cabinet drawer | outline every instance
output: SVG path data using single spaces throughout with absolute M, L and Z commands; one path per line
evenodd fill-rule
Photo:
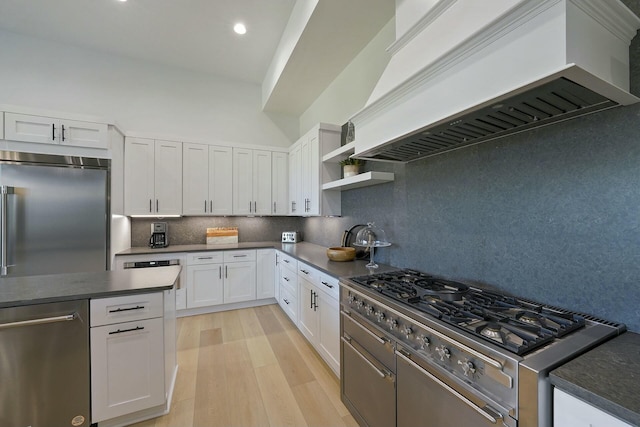
M 297 300 L 294 295 L 290 293 L 287 289 L 283 288 L 281 290 L 279 303 L 284 312 L 287 314 L 294 324 L 297 324 Z
M 296 292 L 298 281 L 297 275 L 293 272 L 288 269 L 282 268 L 280 274 L 280 284 L 281 288 L 284 288 L 294 295 L 296 295 Z
M 91 327 L 158 317 L 163 317 L 163 296 L 161 292 L 130 295 L 109 298 L 93 299 L 90 302 L 90 323 Z
M 320 271 L 302 262 L 298 262 L 298 274 L 317 286 L 320 285 Z
M 280 258 L 282 265 L 287 267 L 293 269 L 293 271 L 297 271 L 297 267 L 298 261 L 293 257 L 285 253 L 280 251 Z
M 212 263 L 222 263 L 224 259 L 224 251 L 211 251 L 207 252 L 189 253 L 187 255 L 187 265 L 211 264 Z
M 256 250 L 240 250 L 236 251 L 224 251 L 224 263 L 235 262 L 256 261 Z
M 339 299 L 339 283 L 338 279 L 334 277 L 324 273 L 320 272 L 319 275 L 319 281 L 318 288 L 320 289 L 328 295 L 336 299 Z

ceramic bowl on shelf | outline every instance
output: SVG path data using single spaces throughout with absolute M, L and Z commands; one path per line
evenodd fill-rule
M 329 259 L 333 261 L 340 261 L 338 262 L 347 261 L 351 261 L 355 259 L 356 252 L 355 248 L 351 247 L 329 247 L 326 252 Z

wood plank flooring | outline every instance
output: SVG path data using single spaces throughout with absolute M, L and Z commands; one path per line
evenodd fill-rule
M 340 400 L 339 381 L 277 304 L 182 318 L 177 321 L 177 344 L 179 369 L 170 414 L 135 424 L 135 427 L 298 426 L 321 427 L 341 426 L 354 427 L 358 425 Z

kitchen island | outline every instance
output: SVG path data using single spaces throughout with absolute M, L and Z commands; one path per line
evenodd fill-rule
M 0 280 L 0 353 L 7 355 L 0 367 L 0 374 L 6 386 L 0 390 L 0 425 L 71 425 L 85 427 L 98 423 L 102 427 L 125 425 L 167 413 L 177 372 L 176 349 L 175 285 L 182 267 L 171 266 L 145 270 L 110 271 L 4 278 Z
M 180 272 L 180 266 L 172 266 L 153 269 L 77 273 L 16 277 L 0 279 L 0 308 L 21 306 L 34 304 L 109 297 L 130 294 L 165 291 L 172 288 Z

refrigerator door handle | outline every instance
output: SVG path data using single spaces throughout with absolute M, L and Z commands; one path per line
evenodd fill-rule
M 8 194 L 14 194 L 14 187 L 6 186 L 0 186 L 0 241 L 1 250 L 0 259 L 0 276 L 6 276 L 8 273 L 8 240 L 7 235 L 8 225 L 7 227 L 8 219 L 7 217 L 8 213 L 7 205 L 8 205 Z

